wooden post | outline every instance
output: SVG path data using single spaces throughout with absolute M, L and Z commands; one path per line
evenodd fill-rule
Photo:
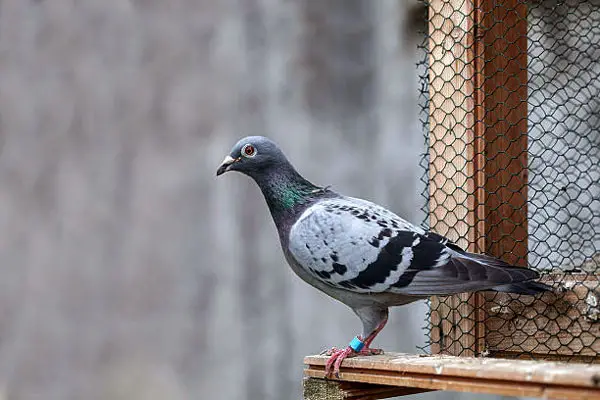
M 429 7 L 430 170 L 430 225 L 433 230 L 449 238 L 470 251 L 493 255 L 513 264 L 526 265 L 527 247 L 527 30 L 526 7 L 523 0 L 431 0 Z M 485 351 L 485 330 L 482 294 L 461 295 L 432 298 L 432 352 L 459 355 L 479 354 Z
M 476 156 L 477 191 L 477 223 L 482 225 L 481 233 L 482 251 L 515 265 L 527 266 L 527 148 L 527 85 L 528 81 L 527 64 L 527 6 L 523 0 L 506 0 L 500 1 L 476 0 L 476 13 L 478 30 L 476 39 L 475 78 L 475 136 L 478 143 L 477 148 L 484 151 Z

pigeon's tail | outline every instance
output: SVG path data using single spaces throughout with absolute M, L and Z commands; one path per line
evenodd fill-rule
M 499 285 L 493 287 L 487 290 L 510 293 L 525 295 L 533 295 L 554 290 L 551 286 L 535 281 L 540 276 L 537 272 L 533 270 L 521 267 L 513 266 L 500 260 L 483 254 L 463 253 L 463 256 L 471 260 L 476 261 L 483 265 L 496 269 L 503 274 L 507 274 L 513 282 Z
M 497 292 L 502 292 L 518 294 L 525 295 L 534 295 L 545 292 L 552 291 L 553 289 L 552 287 L 543 283 L 533 281 L 529 281 L 499 286 L 498 285 L 490 290 Z
M 399 288 L 393 288 L 394 292 L 405 294 L 426 296 L 437 295 L 448 295 L 457 293 L 481 291 L 498 291 L 532 295 L 552 289 L 550 287 L 536 281 L 540 276 L 535 270 L 511 265 L 499 259 L 482 254 L 469 253 L 455 248 L 451 248 L 449 259 L 446 263 L 433 268 L 416 271 L 411 271 L 409 283 Z

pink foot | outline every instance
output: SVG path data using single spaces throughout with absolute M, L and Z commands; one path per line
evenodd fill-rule
M 325 375 L 326 377 L 330 376 L 331 369 L 333 365 L 333 373 L 337 379 L 339 377 L 340 367 L 343 360 L 350 357 L 356 356 L 357 354 L 352 348 L 348 347 L 343 349 L 332 348 L 328 354 L 330 357 L 326 363 L 325 368 Z
M 344 349 L 338 349 L 334 347 L 334 348 L 323 353 L 322 354 L 330 356 L 325 366 L 325 377 L 330 376 L 331 369 L 333 365 L 333 373 L 337 379 L 339 375 L 341 365 L 344 359 L 349 358 L 355 357 L 359 355 L 369 356 L 372 355 L 378 355 L 383 354 L 383 349 L 375 349 L 366 347 L 360 350 L 360 352 L 355 352 L 352 348 L 348 347 Z

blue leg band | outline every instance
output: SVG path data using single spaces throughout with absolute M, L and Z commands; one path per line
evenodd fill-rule
M 350 343 L 349 342 L 349 347 L 353 350 L 358 353 L 359 352 L 363 349 L 365 345 L 358 337 L 354 337 Z

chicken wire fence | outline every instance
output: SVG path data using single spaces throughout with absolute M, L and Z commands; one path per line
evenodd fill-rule
M 427 220 L 424 224 L 472 251 L 486 253 L 539 271 L 544 282 L 554 287 L 555 291 L 533 297 L 493 292 L 432 298 L 426 326 L 431 352 L 448 354 L 596 361 L 600 350 L 600 289 L 598 283 L 600 266 L 600 0 L 493 1 L 483 0 L 431 0 L 425 3 L 427 26 L 420 65 L 422 117 L 427 148 L 423 161 Z

